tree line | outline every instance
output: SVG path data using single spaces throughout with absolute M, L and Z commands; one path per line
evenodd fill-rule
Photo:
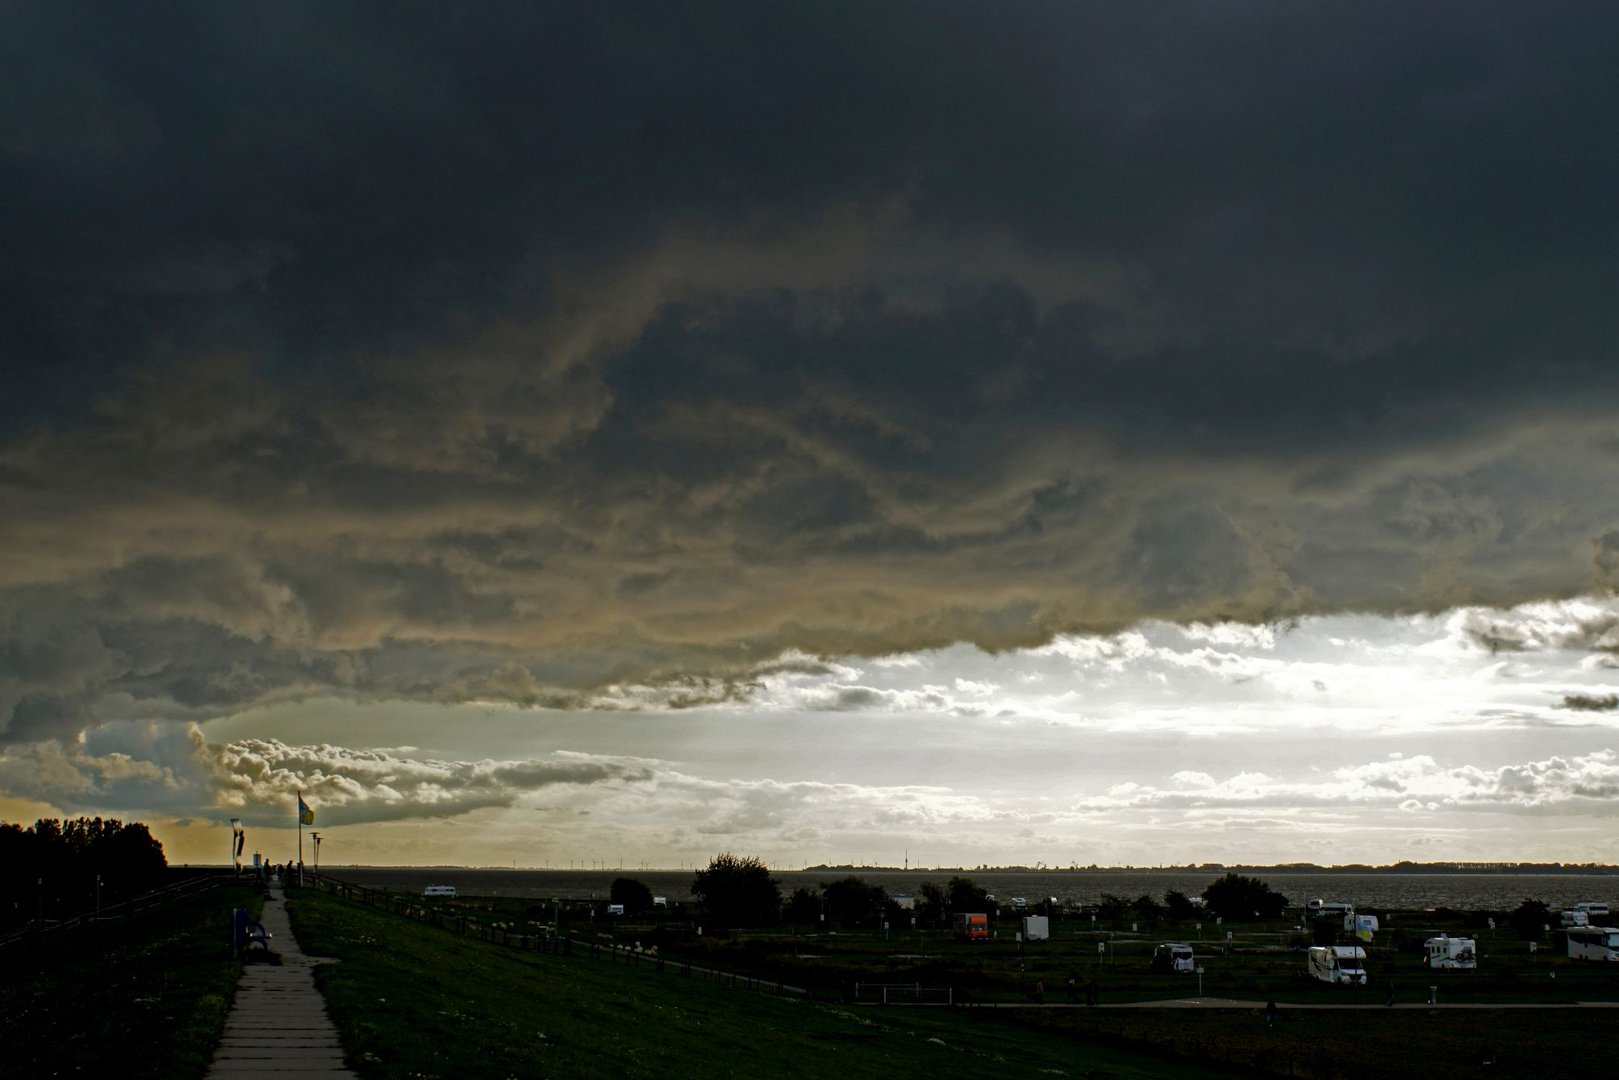
M 163 850 L 146 825 L 110 819 L 82 817 L 70 820 L 38 819 L 29 827 L 0 821 L 0 928 L 15 929 L 35 920 L 67 918 L 94 910 L 97 903 L 112 904 L 161 886 L 168 865 Z
M 918 885 L 911 909 L 905 910 L 881 887 L 852 874 L 811 887 L 800 886 L 784 899 L 780 883 L 761 859 L 727 853 L 714 857 L 706 868 L 695 872 L 691 890 L 706 921 L 715 928 L 747 928 L 779 924 L 872 929 L 914 918 L 918 927 L 946 928 L 955 913 L 985 913 L 993 918 L 1004 909 L 983 889 L 966 876 L 953 876 L 943 885 L 924 881 Z M 1171 889 L 1160 899 L 1147 894 L 1131 898 L 1106 893 L 1087 909 L 1101 925 L 1117 929 L 1132 923 L 1146 930 L 1208 919 L 1237 924 L 1280 920 L 1288 905 L 1288 898 L 1257 877 L 1231 871 L 1214 880 L 1196 897 Z M 1555 919 L 1547 904 L 1531 897 L 1505 916 L 1506 924 L 1527 940 L 1537 940 Z M 613 903 L 625 903 L 630 916 L 652 907 L 651 893 L 638 881 L 622 877 L 612 884 Z M 1318 920 L 1315 928 L 1324 943 L 1336 940 L 1337 925 L 1331 920 Z M 1036 903 L 1027 914 L 1057 914 L 1049 902 Z
M 744 928 L 784 924 L 873 929 L 914 919 L 918 927 L 946 928 L 955 913 L 997 914 L 998 902 L 970 878 L 957 874 L 944 883 L 921 881 L 907 910 L 881 886 L 850 874 L 813 886 L 800 886 L 784 897 L 780 882 L 760 858 L 723 853 L 694 874 L 691 891 L 709 925 L 718 928 Z M 1232 922 L 1264 921 L 1280 918 L 1288 899 L 1257 878 L 1229 872 L 1210 884 L 1197 899 L 1171 889 L 1160 899 L 1147 895 L 1129 899 L 1105 893 L 1092 912 L 1105 924 L 1141 923 L 1149 928 L 1163 923 L 1174 924 L 1202 917 Z M 652 895 L 644 884 L 632 878 L 618 878 L 609 889 L 611 902 L 624 905 L 626 914 L 634 916 L 652 907 Z M 1028 914 L 1056 914 L 1047 900 L 1029 909 Z

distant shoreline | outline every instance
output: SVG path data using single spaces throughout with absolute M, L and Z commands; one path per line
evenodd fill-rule
M 1299 905 L 1312 896 L 1350 900 L 1369 909 L 1424 910 L 1443 907 L 1473 910 L 1509 910 L 1529 895 L 1559 906 L 1592 899 L 1612 902 L 1619 891 L 1619 873 L 1564 868 L 1554 873 L 1538 873 L 1529 868 L 1490 872 L 1457 869 L 1455 864 L 1441 864 L 1425 871 L 1377 872 L 1321 868 L 1303 873 L 1290 868 L 1232 868 L 1266 882 Z M 1111 894 L 1127 897 L 1162 895 L 1171 890 L 1194 896 L 1224 874 L 1224 870 L 1157 868 L 1149 870 L 1077 870 L 920 868 L 908 870 L 826 866 L 770 870 L 785 895 L 800 887 L 813 889 L 852 876 L 894 895 L 917 894 L 925 882 L 940 886 L 953 877 L 965 877 L 998 896 L 1055 898 L 1065 904 L 1094 904 Z M 367 887 L 417 893 L 429 885 L 456 885 L 464 895 L 584 900 L 604 898 L 617 877 L 634 879 L 673 902 L 689 899 L 696 874 L 690 869 L 663 870 L 602 867 L 568 870 L 497 867 L 367 867 L 324 864 L 321 873 Z
M 858 864 L 771 865 L 772 872 L 917 875 L 960 874 L 1023 874 L 1040 875 L 1085 874 L 1174 875 L 1235 872 L 1245 874 L 1298 875 L 1308 874 L 1535 875 L 1571 875 L 1588 876 L 1619 875 L 1619 865 L 1558 863 L 1401 863 L 1382 865 L 1352 864 L 1333 865 L 1303 864 L 1252 865 L 1244 864 L 1197 864 L 1143 867 L 1125 866 L 944 866 L 910 867 Z M 531 865 L 381 864 L 326 864 L 330 871 L 352 869 L 375 870 L 531 871 L 590 874 L 691 873 L 698 867 L 567 866 Z

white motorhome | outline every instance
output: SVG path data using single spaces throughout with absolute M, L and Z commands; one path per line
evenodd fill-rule
M 1354 907 L 1352 903 L 1327 901 L 1320 899 L 1311 899 L 1306 904 L 1305 908 L 1307 917 L 1346 917 L 1354 914 Z
M 1565 927 L 1574 926 L 1600 925 L 1608 919 L 1610 913 L 1607 904 L 1599 902 L 1579 902 L 1560 913 L 1561 925 Z
M 1309 976 L 1328 983 L 1365 985 L 1368 980 L 1364 964 L 1366 953 L 1361 946 L 1316 946 L 1309 949 L 1307 955 Z
M 1177 973 L 1193 973 L 1196 969 L 1194 950 L 1188 943 L 1163 943 L 1156 947 L 1150 961 L 1150 970 L 1158 972 Z
M 424 897 L 456 898 L 458 894 L 457 887 L 450 885 L 429 885 L 424 888 L 422 895 Z
M 1571 927 L 1566 933 L 1567 941 L 1567 955 L 1572 958 L 1612 962 L 1619 961 L 1619 928 L 1600 926 Z
M 1381 928 L 1378 917 L 1374 915 L 1363 915 L 1349 914 L 1344 917 L 1343 929 L 1364 941 L 1371 941 L 1375 933 Z
M 1477 969 L 1477 953 L 1475 943 L 1471 938 L 1450 938 L 1446 934 L 1425 941 L 1425 965 L 1431 969 Z
M 1028 941 L 1044 941 L 1050 939 L 1049 916 L 1026 916 L 1021 920 L 1023 940 Z

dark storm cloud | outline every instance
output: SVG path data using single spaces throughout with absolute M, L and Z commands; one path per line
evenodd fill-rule
M 603 691 L 679 705 L 731 699 L 783 651 L 883 653 L 960 641 L 1001 649 L 1150 618 L 1263 620 L 1314 611 L 1505 604 L 1611 586 L 1619 465 L 1612 429 L 1619 165 L 1619 15 L 1585 5 L 809 5 L 481 5 L 473 7 L 155 5 L 127 13 L 39 3 L 0 11 L 0 348 L 12 381 L 0 399 L 0 731 L 13 740 L 58 736 L 109 718 L 195 718 L 315 690 L 556 706 Z M 1482 620 L 1480 638 L 1518 649 L 1524 627 L 1494 633 Z
M 1619 709 L 1619 695 L 1610 694 L 1604 695 L 1572 694 L 1565 694 L 1563 700 L 1562 707 L 1570 710 L 1599 712 Z

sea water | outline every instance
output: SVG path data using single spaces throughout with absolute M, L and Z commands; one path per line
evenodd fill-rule
M 1526 898 L 1539 899 L 1555 909 L 1583 901 L 1602 901 L 1619 910 L 1619 874 L 1271 872 L 1241 871 L 1259 878 L 1298 907 L 1313 898 L 1352 903 L 1364 909 L 1420 910 L 1443 907 L 1467 910 L 1511 910 Z M 1051 897 L 1066 905 L 1093 904 L 1108 894 L 1132 900 L 1145 894 L 1160 902 L 1170 889 L 1195 897 L 1222 874 L 1217 871 L 1160 870 L 1078 871 L 773 870 L 785 897 L 798 887 L 811 888 L 852 875 L 884 888 L 889 894 L 916 894 L 925 881 L 944 887 L 953 876 L 967 877 L 1003 902 L 1019 896 L 1034 904 Z M 579 870 L 436 867 L 330 867 L 327 875 L 365 886 L 419 894 L 429 884 L 455 885 L 463 896 L 499 896 L 537 899 L 606 900 L 613 880 L 624 876 L 643 882 L 653 894 L 674 902 L 691 901 L 692 870 L 583 869 Z

